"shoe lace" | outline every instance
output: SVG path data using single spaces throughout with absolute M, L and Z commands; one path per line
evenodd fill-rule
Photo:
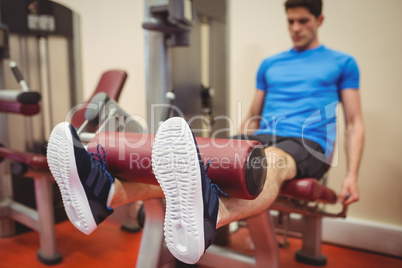
M 220 189 L 218 185 L 214 183 L 212 183 L 212 181 L 207 177 L 210 184 L 215 192 L 219 194 L 219 193 L 224 196 L 227 197 L 228 195 L 221 190 Z M 206 164 L 204 165 L 204 169 L 207 174 L 207 172 L 213 160 L 211 160 Z
M 98 144 L 97 147 L 97 153 L 90 153 L 90 154 L 96 162 L 108 176 L 112 177 L 110 173 L 106 170 L 106 153 L 104 149 L 101 144 Z M 100 149 L 102 150 L 102 154 L 101 155 Z

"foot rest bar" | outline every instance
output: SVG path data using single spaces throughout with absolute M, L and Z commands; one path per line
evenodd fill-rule
M 38 224 L 39 220 L 39 216 L 37 211 L 31 208 L 17 202 L 13 201 L 11 201 L 10 206 L 11 213 L 11 217 L 13 220 L 18 222 L 28 227 L 37 231 L 39 231 L 39 226 Z

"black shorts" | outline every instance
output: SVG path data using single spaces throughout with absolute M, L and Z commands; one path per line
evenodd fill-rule
M 295 178 L 312 178 L 321 179 L 330 166 L 326 163 L 324 151 L 321 146 L 315 142 L 307 139 L 292 137 L 286 137 L 262 134 L 254 136 L 250 135 L 240 135 L 233 137 L 233 139 L 256 140 L 260 142 L 264 148 L 271 146 L 279 148 L 288 153 L 294 158 L 297 166 L 297 174 Z

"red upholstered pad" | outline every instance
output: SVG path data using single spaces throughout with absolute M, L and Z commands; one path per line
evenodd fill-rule
M 0 101 L 0 112 L 11 113 L 15 113 L 29 116 L 32 115 L 38 114 L 40 111 L 40 106 L 39 104 L 27 105 L 20 103 L 16 101 Z
M 337 201 L 337 196 L 335 192 L 327 187 L 322 185 L 320 185 L 319 190 L 319 196 L 317 201 L 324 203 L 335 204 Z
M 106 93 L 109 97 L 117 102 L 118 101 L 123 87 L 127 78 L 127 74 L 125 71 L 121 70 L 111 70 L 103 73 L 98 84 L 93 96 L 101 92 L 102 92 Z
M 206 163 L 212 159 L 212 162 L 207 173 L 210 179 L 220 187 L 230 197 L 249 199 L 255 198 L 261 191 L 265 180 L 266 172 L 265 168 L 258 169 L 258 167 L 267 167 L 256 162 L 265 160 L 264 156 L 260 157 L 257 152 L 264 152 L 259 142 L 253 141 L 232 140 L 220 139 L 196 138 L 203 161 Z M 147 134 L 116 132 L 102 132 L 88 144 L 88 152 L 96 152 L 96 147 L 98 143 L 104 147 L 106 154 L 107 169 L 112 175 L 128 181 L 133 181 L 151 184 L 158 184 L 152 171 L 152 166 L 151 159 L 154 136 Z M 255 160 L 254 164 L 256 168 L 251 169 L 247 163 L 251 163 L 249 157 Z
M 127 78 L 127 72 L 120 70 L 109 70 L 111 71 L 104 72 L 101 77 L 98 83 L 97 87 L 91 97 L 90 100 L 98 93 L 102 92 L 106 93 L 109 97 L 117 102 L 119 98 L 124 85 Z M 74 114 L 71 120 L 71 124 L 76 128 L 77 128 L 83 124 L 85 120 L 85 115 L 86 107 L 89 105 L 86 103 Z
M 0 147 L 0 158 L 8 159 L 12 161 L 25 164 L 30 168 L 38 170 L 48 170 L 48 166 L 46 157 L 43 155 L 36 154 L 18 151 L 6 148 Z
M 334 191 L 325 186 L 320 184 L 316 179 L 312 178 L 306 178 L 302 179 L 297 179 L 289 181 L 283 184 L 279 195 L 284 196 L 291 197 L 295 199 L 309 201 L 317 201 L 323 203 L 329 203 L 333 204 L 337 202 L 337 197 Z

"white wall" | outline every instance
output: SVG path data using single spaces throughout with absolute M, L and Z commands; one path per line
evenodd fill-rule
M 69 7 L 80 15 L 81 22 L 82 52 L 84 97 L 85 100 L 91 95 L 97 84 L 102 73 L 110 69 L 123 69 L 129 74 L 119 102 L 129 114 L 137 114 L 145 117 L 145 95 L 144 40 L 143 31 L 141 27 L 143 20 L 144 6 L 142 0 L 119 0 L 115 1 L 105 0 L 58 0 L 57 2 Z
M 361 74 L 361 90 L 367 133 L 366 146 L 360 174 L 361 201 L 350 207 L 348 216 L 371 221 L 402 226 L 402 169 L 401 158 L 402 144 L 399 140 L 402 135 L 402 124 L 398 117 L 402 112 L 400 104 L 402 97 L 400 77 L 402 73 L 402 28 L 399 18 L 402 11 L 402 0 L 325 0 L 324 7 L 325 21 L 320 32 L 320 39 L 325 45 L 354 55 L 359 63 Z M 120 102 L 129 113 L 145 116 L 145 93 L 144 38 L 141 24 L 143 17 L 143 0 L 118 0 L 114 1 L 98 0 L 57 0 L 81 14 L 82 30 L 82 47 L 85 96 L 90 95 L 102 71 L 112 68 L 123 68 L 130 74 Z M 237 104 L 239 100 L 242 108 L 241 118 L 249 107 L 255 86 L 255 75 L 258 67 L 263 58 L 277 52 L 290 48 L 291 44 L 287 31 L 285 14 L 283 8 L 283 0 L 230 0 L 230 50 L 229 54 L 231 115 L 235 123 L 239 125 Z M 339 190 L 345 171 L 345 162 L 343 146 L 339 147 L 339 165 L 331 170 L 329 186 Z M 343 142 L 343 125 L 341 121 L 339 128 L 341 134 L 339 144 Z

